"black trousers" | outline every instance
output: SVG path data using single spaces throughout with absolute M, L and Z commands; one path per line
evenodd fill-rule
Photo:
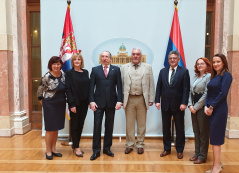
M 79 145 L 82 132 L 84 124 L 85 119 L 87 114 L 88 108 L 88 101 L 81 101 L 79 105 L 76 106 L 76 113 L 74 113 L 70 111 L 70 115 L 71 119 L 70 121 L 71 127 L 70 127 L 73 145 L 72 146 L 73 150 L 75 148 L 79 148 Z
M 177 152 L 182 153 L 184 149 L 185 143 L 185 136 L 184 115 L 184 111 L 171 111 L 170 107 L 167 111 L 163 111 L 162 109 L 162 115 L 163 131 L 163 135 L 164 151 L 171 151 L 171 117 L 173 116 L 175 124 L 176 130 L 176 147 Z
M 94 121 L 93 140 L 93 144 L 92 148 L 94 153 L 97 153 L 101 151 L 101 135 L 102 121 L 104 113 L 105 113 L 105 129 L 104 138 L 103 149 L 106 150 L 110 150 L 110 149 L 112 145 L 112 136 L 114 123 L 115 109 L 116 108 L 110 108 L 106 106 L 105 108 L 97 108 L 97 109 L 94 113 Z

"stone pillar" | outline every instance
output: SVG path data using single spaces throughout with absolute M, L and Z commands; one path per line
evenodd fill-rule
M 1 23 L 0 28 L 0 89 L 1 96 L 0 103 L 0 136 L 11 136 L 15 134 L 23 134 L 31 129 L 31 125 L 29 123 L 29 117 L 25 114 L 29 108 L 28 103 L 28 73 L 27 56 L 26 13 L 26 0 L 0 0 L 0 19 Z
M 229 24 L 224 27 L 228 30 L 227 35 L 227 55 L 229 66 L 230 72 L 232 73 L 233 79 L 232 85 L 228 96 L 229 115 L 228 119 L 226 135 L 229 138 L 239 138 L 239 104 L 238 106 L 239 100 L 239 67 L 239 17 L 238 19 L 239 13 L 238 9 L 239 7 L 239 1 L 237 0 L 225 0 L 225 9 L 228 13 L 227 18 L 223 19 Z

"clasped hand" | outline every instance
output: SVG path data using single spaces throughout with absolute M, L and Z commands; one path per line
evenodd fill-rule
M 205 105 L 204 110 L 205 114 L 209 116 L 211 116 L 213 111 L 213 110 L 209 108 L 206 106 Z

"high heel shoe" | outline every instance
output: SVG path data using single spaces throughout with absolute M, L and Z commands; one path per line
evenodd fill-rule
M 73 154 L 74 152 L 76 156 L 79 157 L 83 157 L 84 152 L 82 151 L 81 150 L 81 154 L 77 154 L 73 148 Z
M 204 172 L 207 173 L 212 173 L 212 169 L 211 169 L 207 171 Z
M 221 173 L 223 168 L 224 168 L 221 162 L 220 163 L 220 168 L 219 173 Z M 205 171 L 205 173 L 212 173 L 212 169 L 213 169 L 212 167 L 211 170 Z
M 224 167 L 220 161 L 220 164 L 221 170 L 225 168 Z

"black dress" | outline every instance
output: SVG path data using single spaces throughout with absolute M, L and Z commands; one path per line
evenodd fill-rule
M 53 97 L 49 98 L 43 98 L 42 101 L 43 108 L 44 114 L 45 130 L 48 131 L 55 131 L 60 130 L 64 128 L 65 118 L 66 103 L 65 88 L 65 84 L 59 79 L 62 77 L 60 77 L 56 79 L 60 80 L 59 81 L 59 83 L 57 87 L 55 88 L 56 92 Z

